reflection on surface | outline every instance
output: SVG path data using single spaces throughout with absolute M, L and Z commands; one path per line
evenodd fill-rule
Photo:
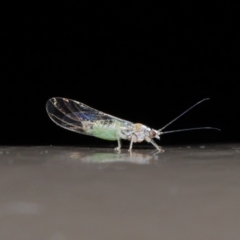
M 67 163 L 98 163 L 125 162 L 137 164 L 149 164 L 153 162 L 158 159 L 158 156 L 163 154 L 155 150 L 137 150 L 130 153 L 126 150 L 122 150 L 121 152 L 115 152 L 111 149 L 106 149 L 90 148 L 58 147 L 6 147 L 0 149 L 0 157 L 1 161 L 0 164 L 11 165 L 16 164 L 20 165 L 29 164 L 51 164 L 52 162 Z
M 52 165 L 60 166 L 68 164 L 78 165 L 85 164 L 96 164 L 113 163 L 117 162 L 139 164 L 141 165 L 154 164 L 165 161 L 180 161 L 180 159 L 187 162 L 189 165 L 192 161 L 196 164 L 196 160 L 201 161 L 209 161 L 213 159 L 217 159 L 235 154 L 239 154 L 240 150 L 239 145 L 206 146 L 204 148 L 201 146 L 165 147 L 165 152 L 161 153 L 155 150 L 143 149 L 138 149 L 129 153 L 127 149 L 123 149 L 120 153 L 116 152 L 109 148 L 94 148 L 72 147 L 54 147 L 50 146 L 26 147 L 0 147 L 0 165 L 6 165 L 10 166 L 19 165 Z
M 155 153 L 151 153 L 147 154 L 139 153 L 134 152 L 130 154 L 128 153 L 111 153 L 98 152 L 82 157 L 81 160 L 82 162 L 91 163 L 97 163 L 116 162 L 126 162 L 138 164 L 149 164 L 151 161 L 156 160 L 158 159 L 158 155 Z M 75 155 L 71 156 L 74 157 L 74 156 Z

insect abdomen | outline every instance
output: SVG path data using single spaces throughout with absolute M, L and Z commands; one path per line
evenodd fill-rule
M 119 128 L 119 124 L 116 122 L 114 122 L 110 124 L 105 124 L 101 122 L 95 122 L 97 123 L 92 123 L 90 127 L 87 126 L 85 130 L 86 132 L 86 133 L 90 134 L 98 138 L 100 138 L 106 140 L 114 141 L 119 139 L 119 134 L 118 136 Z

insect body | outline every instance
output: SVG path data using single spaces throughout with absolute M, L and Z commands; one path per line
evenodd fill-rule
M 130 144 L 129 151 L 131 151 L 133 143 L 139 142 L 146 141 L 152 144 L 157 150 L 161 151 L 160 147 L 154 142 L 153 138 L 160 139 L 160 135 L 175 132 L 204 129 L 211 129 L 220 130 L 216 128 L 206 127 L 185 129 L 163 132 L 161 131 L 164 129 L 198 104 L 209 99 L 204 99 L 191 107 L 169 123 L 162 128 L 158 130 L 153 129 L 146 126 L 140 123 L 135 124 L 129 121 L 124 120 L 105 113 L 97 110 L 77 101 L 65 98 L 56 97 L 48 100 L 46 105 L 46 109 L 49 116 L 56 124 L 68 130 L 83 134 L 92 136 L 106 140 L 114 141 L 118 141 L 118 146 L 115 150 L 121 150 L 121 139 L 129 140 Z

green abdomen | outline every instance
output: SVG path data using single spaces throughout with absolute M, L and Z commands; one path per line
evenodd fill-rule
M 119 139 L 118 132 L 120 126 L 119 122 L 115 122 L 110 124 L 97 123 L 93 124 L 91 129 L 88 129 L 86 132 L 98 138 L 100 138 L 106 140 L 114 141 Z

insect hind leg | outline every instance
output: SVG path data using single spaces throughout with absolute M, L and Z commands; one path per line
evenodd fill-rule
M 115 151 L 120 151 L 121 147 L 121 140 L 120 139 L 116 140 L 118 141 L 118 147 L 114 148 Z

